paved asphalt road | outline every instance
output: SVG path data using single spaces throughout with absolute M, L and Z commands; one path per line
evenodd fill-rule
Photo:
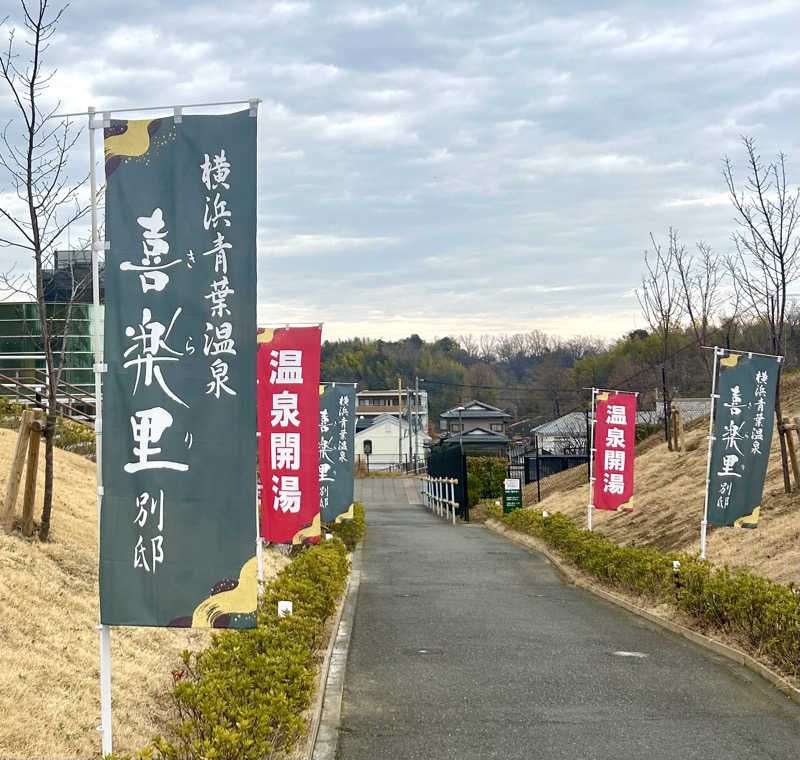
M 518 758 L 624 760 L 757 760 L 800 757 L 800 708 L 756 675 L 581 590 L 562 584 L 544 556 L 516 546 L 478 526 L 451 526 L 409 501 L 403 480 L 359 480 L 357 497 L 366 503 L 368 528 L 363 547 L 361 584 L 346 673 L 342 721 L 337 756 L 343 760 Z M 647 657 L 621 656 L 617 652 L 640 653 Z

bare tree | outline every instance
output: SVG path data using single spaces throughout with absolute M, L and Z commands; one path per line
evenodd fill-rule
M 682 288 L 683 306 L 687 316 L 709 379 L 713 370 L 712 361 L 702 347 L 708 344 L 708 338 L 720 305 L 723 263 L 720 256 L 714 253 L 711 246 L 700 240 L 696 245 L 698 253 L 697 258 L 688 254 L 682 245 L 677 248 L 675 264 L 679 275 Z
M 478 338 L 479 352 L 479 358 L 486 363 L 492 363 L 496 358 L 496 348 L 497 340 L 491 335 L 487 334 L 483 334 Z
M 736 184 L 732 159 L 725 156 L 723 174 L 735 212 L 737 227 L 732 236 L 736 251 L 728 260 L 735 287 L 740 289 L 747 307 L 755 317 L 766 325 L 769 331 L 770 351 L 777 356 L 781 353 L 787 308 L 787 288 L 800 274 L 800 238 L 796 234 L 799 210 L 800 190 L 790 187 L 786 177 L 786 156 L 782 153 L 766 164 L 757 150 L 754 137 L 742 136 L 746 157 L 746 175 L 743 185 Z M 791 491 L 780 401 L 780 386 L 778 382 L 775 407 L 783 465 L 785 491 Z
M 551 339 L 548 335 L 539 330 L 532 330 L 525 334 L 524 338 L 525 346 L 525 351 L 528 357 L 535 359 L 545 356 L 549 351 Z
M 7 273 L 3 279 L 6 288 L 15 294 L 27 293 L 33 296 L 38 307 L 40 338 L 47 371 L 47 409 L 45 435 L 45 483 L 39 537 L 45 541 L 49 536 L 53 491 L 53 447 L 57 421 L 57 393 L 64 364 L 65 337 L 68 329 L 72 298 L 69 302 L 61 336 L 54 333 L 54 315 L 48 315 L 43 283 L 43 271 L 52 263 L 56 248 L 68 228 L 87 213 L 89 207 L 79 199 L 79 191 L 87 177 L 71 180 L 68 169 L 69 152 L 81 134 L 72 131 L 67 122 L 49 119 L 57 112 L 58 103 L 46 111 L 43 105 L 54 72 L 44 70 L 43 60 L 65 9 L 52 10 L 49 0 L 21 0 L 27 57 L 21 59 L 14 27 L 9 30 L 7 47 L 0 55 L 0 74 L 10 93 L 18 119 L 4 126 L 0 149 L 0 165 L 10 189 L 22 207 L 18 212 L 13 206 L 0 205 L 0 218 L 9 232 L 0 232 L 0 244 L 30 256 L 33 264 L 33 275 Z
M 671 227 L 668 231 L 668 241 L 666 249 L 650 234 L 653 258 L 645 251 L 645 273 L 643 277 L 641 289 L 637 289 L 636 294 L 644 316 L 652 332 L 659 336 L 661 344 L 661 366 L 665 438 L 669 443 L 669 433 L 668 429 L 670 396 L 666 376 L 666 364 L 669 353 L 670 337 L 677 328 L 683 312 L 683 305 L 680 291 L 681 285 L 677 265 L 678 258 L 686 253 L 679 241 L 677 230 Z
M 471 334 L 463 334 L 458 336 L 457 341 L 459 345 L 465 352 L 470 361 L 476 361 L 479 357 L 479 347 L 477 339 Z

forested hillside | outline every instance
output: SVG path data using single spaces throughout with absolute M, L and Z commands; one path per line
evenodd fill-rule
M 420 387 L 428 391 L 432 420 L 445 409 L 474 397 L 507 410 L 517 419 L 526 419 L 533 425 L 577 409 L 584 409 L 590 397 L 586 389 L 593 385 L 640 392 L 639 409 L 654 408 L 657 388 L 661 393 L 663 364 L 668 396 L 707 396 L 710 391 L 710 351 L 703 351 L 691 331 L 675 329 L 667 337 L 666 352 L 662 336 L 639 329 L 613 342 L 587 336 L 566 339 L 549 336 L 538 331 L 495 337 L 489 335 L 446 337 L 428 343 L 416 335 L 397 341 L 372 340 L 359 338 L 324 342 L 322 349 L 322 378 L 326 381 L 356 381 L 362 389 L 396 388 L 399 376 L 406 387 L 420 376 Z M 769 334 L 757 324 L 728 321 L 706 335 L 706 343 L 745 350 L 769 351 Z M 800 350 L 800 315 L 794 313 L 787 322 L 785 338 L 786 367 L 796 367 Z

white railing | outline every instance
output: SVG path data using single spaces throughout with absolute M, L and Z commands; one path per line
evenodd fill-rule
M 435 514 L 448 520 L 452 519 L 452 524 L 456 525 L 456 511 L 459 507 L 459 503 L 455 501 L 455 487 L 458 483 L 458 479 L 435 477 L 431 477 L 426 475 L 419 479 L 423 504 Z

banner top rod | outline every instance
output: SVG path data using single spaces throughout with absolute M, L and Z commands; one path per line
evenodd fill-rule
M 254 98 L 246 100 L 223 101 L 178 105 L 151 106 L 134 108 L 124 108 L 96 109 L 79 112 L 58 114 L 51 115 L 48 119 L 84 116 L 88 116 L 100 113 L 108 114 L 160 110 L 170 110 L 190 108 L 195 108 L 230 105 L 242 105 L 262 102 L 261 98 Z
M 591 390 L 596 393 L 601 392 L 611 392 L 619 394 L 640 396 L 640 392 L 634 391 L 627 391 L 615 389 L 598 387 L 584 387 L 583 390 Z
M 284 329 L 296 327 L 323 327 L 325 323 L 319 322 L 295 322 L 291 323 L 280 323 L 263 327 L 259 326 L 259 329 Z
M 776 355 L 752 351 L 747 351 L 714 346 L 701 346 L 702 349 L 713 350 L 721 354 L 725 352 L 751 356 L 760 356 L 779 359 L 777 360 L 782 361 L 784 357 L 781 355 Z

